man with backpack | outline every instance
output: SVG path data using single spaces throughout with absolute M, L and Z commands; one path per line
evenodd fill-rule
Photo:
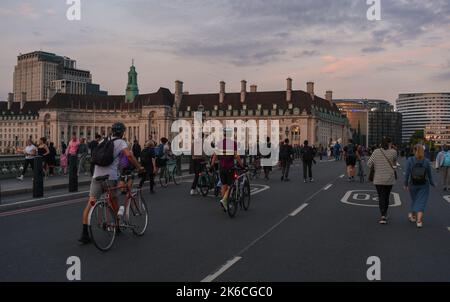
M 444 145 L 441 152 L 439 152 L 436 158 L 436 169 L 442 174 L 443 190 L 446 191 L 450 190 L 450 151 L 448 146 Z
M 279 156 L 282 169 L 282 174 L 281 181 L 289 181 L 289 177 L 288 179 L 289 174 L 290 166 L 293 160 L 293 156 L 294 152 L 292 147 L 289 143 L 289 139 L 285 139 L 284 143 L 281 147 L 280 150 L 280 154 Z
M 306 139 L 306 141 L 304 141 L 304 145 L 301 151 L 301 155 L 303 164 L 303 169 L 304 183 L 308 183 L 308 176 L 310 182 L 314 182 L 314 180 L 312 174 L 312 167 L 313 161 L 315 164 L 314 156 L 315 156 L 313 148 L 310 145 L 309 147 L 309 143 Z
M 91 207 L 95 205 L 96 200 L 103 194 L 103 181 L 97 180 L 99 177 L 108 176 L 107 182 L 109 187 L 116 187 L 119 177 L 119 173 L 120 155 L 123 154 L 128 157 L 129 162 L 141 172 L 144 170 L 134 156 L 128 147 L 127 143 L 122 139 L 126 129 L 124 124 L 119 122 L 112 125 L 112 137 L 104 138 L 94 150 L 92 157 L 92 161 L 95 165 L 93 178 L 91 183 L 88 202 L 83 212 L 82 220 L 83 226 L 81 238 L 78 240 L 82 244 L 87 244 L 91 243 L 88 231 L 88 217 Z M 112 201 L 113 199 L 113 209 L 116 213 L 119 210 L 117 196 L 113 191 Z
M 355 168 L 357 159 L 356 152 L 357 151 L 352 139 L 349 139 L 349 143 L 344 148 L 344 157 L 346 161 L 348 179 L 350 182 L 354 181 L 355 175 Z

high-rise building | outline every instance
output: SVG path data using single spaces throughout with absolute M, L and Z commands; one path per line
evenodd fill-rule
M 88 85 L 92 84 L 92 77 L 90 71 L 77 69 L 75 60 L 51 53 L 39 51 L 19 55 L 14 71 L 13 78 L 13 85 L 14 101 L 41 101 L 50 99 L 56 93 L 64 93 L 87 94 L 87 90 Z
M 450 144 L 449 132 L 446 127 L 450 125 L 450 93 L 409 93 L 405 94 L 400 94 L 396 102 L 396 108 L 398 112 L 402 113 L 403 118 L 402 127 L 402 138 L 403 142 L 408 142 L 413 134 L 417 131 L 423 131 L 426 137 L 428 132 L 429 138 L 437 136 L 437 138 L 441 144 Z
M 367 146 L 379 145 L 384 137 L 390 137 L 395 144 L 401 144 L 401 128 L 402 118 L 400 113 L 394 111 L 394 106 L 386 100 L 367 99 L 340 99 L 334 101 L 342 113 L 348 118 L 353 136 L 354 142 Z

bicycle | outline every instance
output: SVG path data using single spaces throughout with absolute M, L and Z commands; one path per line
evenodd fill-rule
M 177 164 L 177 160 L 175 159 L 168 159 L 164 167 L 161 167 L 161 170 L 159 176 L 159 182 L 161 186 L 162 187 L 166 188 L 172 179 L 175 185 L 179 185 L 181 182 L 181 177 L 178 170 Z
M 110 250 L 115 240 L 118 231 L 129 229 L 137 236 L 143 236 L 148 226 L 149 217 L 147 205 L 143 195 L 141 187 L 131 188 L 127 185 L 129 178 L 135 175 L 125 176 L 125 185 L 113 186 L 109 186 L 107 181 L 110 175 L 104 175 L 94 179 L 101 182 L 105 193 L 100 197 L 90 211 L 88 218 L 88 228 L 91 240 L 98 249 L 104 252 Z M 123 215 L 119 216 L 114 209 L 113 204 L 113 191 L 118 191 L 126 187 L 126 196 L 124 206 L 124 211 Z
M 235 167 L 234 169 L 234 181 L 231 187 L 229 188 L 229 192 L 227 206 L 227 212 L 230 217 L 234 218 L 238 211 L 238 207 L 242 208 L 246 211 L 248 211 L 250 204 L 250 182 L 247 169 L 243 169 Z
M 258 179 L 261 175 L 262 170 L 261 163 L 259 158 L 255 158 L 251 163 L 249 167 L 249 175 L 250 179 Z
M 214 193 L 215 197 L 218 197 L 220 192 L 220 178 L 217 171 L 214 169 L 208 169 L 207 164 L 205 163 L 200 164 L 202 165 L 201 171 L 199 175 L 198 186 L 199 189 L 201 194 L 205 197 L 206 197 L 211 189 L 214 189 Z M 212 171 L 210 174 L 210 170 Z

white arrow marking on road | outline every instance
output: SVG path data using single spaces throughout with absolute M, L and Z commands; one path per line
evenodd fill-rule
M 333 186 L 333 184 L 329 184 L 325 187 L 324 188 L 325 191 L 329 189 Z
M 211 282 L 213 281 L 227 270 L 236 263 L 243 258 L 241 257 L 236 257 L 232 259 L 231 259 L 216 272 L 208 276 L 201 281 L 202 282 Z
M 310 204 L 304 203 L 306 204 L 301 205 L 299 208 L 292 212 L 289 216 L 294 217 L 308 206 Z

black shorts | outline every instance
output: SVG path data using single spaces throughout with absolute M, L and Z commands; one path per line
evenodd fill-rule
M 220 171 L 220 178 L 223 185 L 226 185 L 230 186 L 233 184 L 234 180 L 234 171 L 231 169 L 227 170 L 225 169 Z
M 356 164 L 356 156 L 347 156 L 346 163 L 347 166 L 353 166 L 353 168 Z

